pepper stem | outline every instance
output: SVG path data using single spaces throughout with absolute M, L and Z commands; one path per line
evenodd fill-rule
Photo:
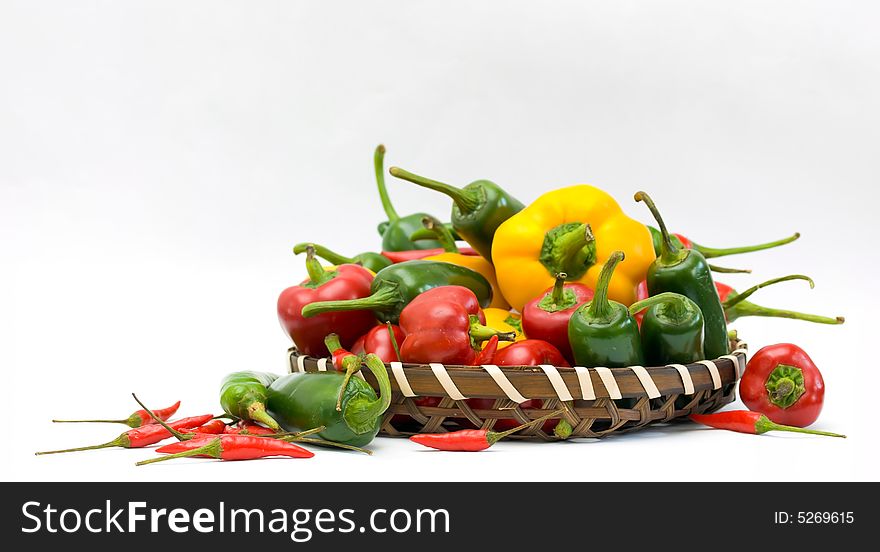
M 393 206 L 387 191 L 384 175 L 384 157 L 386 150 L 384 145 L 381 144 L 376 147 L 374 154 L 374 164 L 375 176 L 383 209 L 390 222 L 398 221 L 400 217 Z
M 554 305 L 561 305 L 564 300 L 564 287 L 567 277 L 568 277 L 566 272 L 560 272 L 555 275 L 555 280 L 552 292 L 551 293 L 551 300 Z
M 321 245 L 312 243 L 301 243 L 294 246 L 293 251 L 297 255 L 307 251 L 308 247 L 312 247 L 314 250 L 316 255 L 336 265 L 341 264 L 353 264 L 357 262 L 354 258 L 344 256 Z
M 386 323 L 387 329 L 389 333 L 389 338 L 396 357 L 398 362 L 402 362 L 399 345 L 398 344 L 395 333 L 393 330 L 393 326 L 390 321 Z
M 814 430 L 778 424 L 771 421 L 766 415 L 762 415 L 755 424 L 756 434 L 762 434 L 771 431 L 784 431 L 809 434 L 826 436 L 842 438 L 846 438 L 846 435 L 829 432 Z
M 647 193 L 640 191 L 634 195 L 634 199 L 645 203 L 660 227 L 662 237 L 660 258 L 664 264 L 669 265 L 676 264 L 682 261 L 688 254 L 688 250 L 677 248 L 671 240 L 670 234 L 660 213 L 653 201 Z
M 391 167 L 389 170 L 390 174 L 396 177 L 413 183 L 422 187 L 428 188 L 442 193 L 450 197 L 455 203 L 463 214 L 469 214 L 479 209 L 481 203 L 479 193 L 475 190 L 460 188 L 434 180 L 423 177 L 407 171 L 398 167 Z
M 498 337 L 499 341 L 515 341 L 516 337 L 516 332 L 506 332 L 481 324 L 476 316 L 472 316 L 469 332 L 471 339 L 474 344 L 480 343 L 496 336 Z
M 333 273 L 324 269 L 316 257 L 316 249 L 313 244 L 309 244 L 304 248 L 307 254 L 306 263 L 306 267 L 309 278 L 312 284 L 319 286 L 328 281 L 333 277 Z
M 837 325 L 845 323 L 845 317 L 841 316 L 834 317 L 830 317 L 788 310 L 771 308 L 760 306 L 748 301 L 744 301 L 739 303 L 731 309 L 725 308 L 725 313 L 731 321 L 736 318 L 747 316 L 770 317 L 792 319 L 816 323 L 831 325 Z
M 671 318 L 677 321 L 681 320 L 687 313 L 687 304 L 688 298 L 679 294 L 670 292 L 664 292 L 633 303 L 629 308 L 630 315 L 634 315 L 643 310 L 658 304 L 666 304 L 670 305 L 669 313 Z
M 277 421 L 268 414 L 264 403 L 260 401 L 253 401 L 247 408 L 249 418 L 253 421 L 261 423 L 273 430 L 278 431 L 281 429 Z
M 155 422 L 159 424 L 180 441 L 188 440 L 192 438 L 192 435 L 186 435 L 169 426 L 166 422 L 160 419 L 148 408 L 139 400 L 135 393 L 132 393 L 132 396 L 137 403 L 142 407 Z
M 137 466 L 145 465 L 169 460 L 179 458 L 184 458 L 202 455 L 206 455 L 217 459 L 221 458 L 222 452 L 221 438 L 216 438 L 207 444 L 194 449 L 167 455 L 162 457 L 145 460 L 136 463 Z
M 336 411 L 341 411 L 341 404 L 345 391 L 352 376 L 360 369 L 361 363 L 360 358 L 354 355 L 343 357 L 342 364 L 346 372 L 337 397 L 336 407 Z
M 391 309 L 402 300 L 396 282 L 383 281 L 378 289 L 370 296 L 356 299 L 316 302 L 304 306 L 301 312 L 302 316 L 306 318 L 328 312 L 355 310 L 368 310 L 383 311 Z
M 589 313 L 593 319 L 605 319 L 611 315 L 612 311 L 611 305 L 608 299 L 608 288 L 614 271 L 617 265 L 625 259 L 625 254 L 621 251 L 615 251 L 608 259 L 602 269 L 598 278 L 592 301 L 590 302 Z
M 755 245 L 725 248 L 714 248 L 705 246 L 692 242 L 693 248 L 701 252 L 706 259 L 738 254 L 759 251 L 773 248 L 793 242 L 800 238 L 800 233 L 796 233 L 791 236 L 782 239 Z
M 439 242 L 444 251 L 448 253 L 460 253 L 450 230 L 443 224 L 437 224 L 434 218 L 426 216 L 421 219 L 423 228 L 417 230 L 410 235 L 410 241 L 429 240 L 434 240 Z
M 526 423 L 502 432 L 488 431 L 486 438 L 489 444 L 492 445 L 501 439 L 526 428 L 545 421 L 554 417 L 559 416 L 565 413 L 565 409 L 560 409 L 553 412 Z
M 371 430 L 376 419 L 386 411 L 391 403 L 392 390 L 388 374 L 384 364 L 379 357 L 372 353 L 365 356 L 364 362 L 378 382 L 379 390 L 379 396 L 376 400 L 366 401 L 349 401 L 343 414 L 346 424 L 357 434 L 365 433 Z
M 290 439 L 282 439 L 291 442 L 302 442 L 322 446 L 334 447 L 364 453 L 368 455 L 373 455 L 372 451 L 351 445 L 315 438 L 301 437 L 295 437 Z
M 707 265 L 711 271 L 718 273 L 743 274 L 751 273 L 753 271 L 750 269 L 745 269 L 729 268 L 711 264 Z
M 330 333 L 325 337 L 324 341 L 325 345 L 330 353 L 332 354 L 336 351 L 342 348 L 340 340 L 338 334 Z
M 45 455 L 63 453 L 82 451 L 93 450 L 115 447 L 123 447 L 127 448 L 128 446 L 127 440 L 121 436 L 111 441 L 103 444 L 97 445 L 50 451 L 36 452 L 35 455 Z
M 733 297 L 729 297 L 726 301 L 722 302 L 725 309 L 730 308 L 743 301 L 760 289 L 785 281 L 796 280 L 804 280 L 808 282 L 811 289 L 815 287 L 814 281 L 809 277 L 804 275 L 795 274 L 771 279 L 756 285 Z
M 79 420 L 63 420 L 53 419 L 52 422 L 55 423 L 113 423 L 128 424 L 130 420 L 109 420 L 101 419 Z

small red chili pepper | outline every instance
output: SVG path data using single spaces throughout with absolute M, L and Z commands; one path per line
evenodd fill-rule
M 549 288 L 540 296 L 527 303 L 523 308 L 521 321 L 526 337 L 543 340 L 551 344 L 560 351 L 565 358 L 572 359 L 572 353 L 568 335 L 568 323 L 572 315 L 579 306 L 592 300 L 595 292 L 588 286 L 578 283 L 565 283 L 566 273 L 558 273 L 556 277 L 556 281 L 553 287 Z
M 477 355 L 474 361 L 474 365 L 491 364 L 498 349 L 499 340 L 497 335 L 494 335 L 486 342 L 482 349 Z
M 395 252 L 383 251 L 382 255 L 389 259 L 394 263 L 399 263 L 411 260 L 419 260 L 431 256 L 439 255 L 445 253 L 444 248 L 434 248 L 434 249 L 399 251 Z M 472 247 L 460 247 L 457 251 L 461 254 L 472 256 L 477 256 L 478 254 Z
M 798 312 L 794 311 L 764 307 L 745 300 L 746 298 L 762 288 L 778 283 L 791 280 L 806 280 L 812 289 L 814 285 L 812 279 L 803 275 L 789 275 L 783 277 L 771 279 L 752 287 L 741 293 L 736 292 L 732 287 L 717 281 L 715 283 L 728 322 L 732 322 L 737 319 L 746 316 L 755 316 L 785 318 L 801 320 L 817 323 L 835 325 L 845 323 L 845 318 L 841 316 L 835 317 L 829 317 Z
M 155 424 L 151 424 L 126 431 L 113 440 L 103 444 L 69 449 L 41 452 L 37 452 L 36 455 L 54 454 L 114 447 L 133 448 L 140 448 L 157 443 L 172 436 L 172 432 L 161 425 Z M 214 418 L 212 414 L 185 418 L 169 423 L 168 426 L 175 430 L 188 430 L 199 426 Z
M 219 434 L 224 433 L 227 426 L 223 420 L 218 419 L 214 419 L 198 427 L 187 430 L 181 433 L 208 434 Z
M 307 256 L 306 267 L 310 277 L 298 285 L 287 288 L 280 294 L 277 304 L 277 311 L 282 327 L 291 338 L 301 353 L 320 358 L 328 354 L 323 338 L 332 331 L 339 335 L 343 346 L 349 346 L 360 336 L 376 324 L 375 316 L 368 310 L 356 310 L 327 312 L 307 318 L 302 316 L 302 308 L 308 304 L 315 302 L 364 298 L 370 295 L 373 276 L 371 272 L 359 265 L 351 264 L 340 265 L 329 271 L 325 269 L 315 257 L 315 250 L 311 247 L 306 247 Z
M 562 409 L 502 432 L 497 432 L 485 429 L 470 429 L 438 434 L 418 434 L 411 436 L 410 440 L 424 446 L 444 451 L 457 451 L 474 452 L 487 449 L 501 439 L 528 427 L 560 415 L 566 411 Z
M 226 425 L 223 433 L 226 434 L 263 435 L 276 435 L 277 433 L 271 429 L 252 422 L 244 421 L 240 421 L 239 423 L 227 426 Z
M 809 426 L 816 421 L 823 407 L 825 389 L 823 377 L 815 364 L 806 352 L 795 344 L 783 343 L 763 347 L 749 361 L 740 383 L 739 389 L 742 401 L 750 410 L 762 413 L 774 422 L 799 427 Z
M 387 363 L 395 361 L 400 361 L 399 354 L 399 344 L 403 342 L 405 335 L 403 331 L 400 327 L 389 322 L 384 325 L 377 326 L 371 329 L 364 335 L 359 338 L 351 347 L 351 352 L 358 355 L 363 355 L 371 353 L 379 357 L 383 362 Z
M 821 431 L 805 429 L 799 427 L 777 424 L 762 413 L 743 410 L 728 411 L 710 414 L 693 414 L 689 416 L 691 420 L 713 428 L 722 429 L 743 433 L 760 435 L 769 431 L 785 431 L 810 434 L 845 438 L 845 435 Z
M 404 362 L 425 363 L 434 362 L 452 364 L 472 365 L 477 357 L 480 342 L 490 339 L 495 334 L 501 339 L 512 342 L 515 338 L 515 332 L 501 332 L 483 325 L 478 317 L 482 313 L 477 299 L 471 290 L 460 286 L 444 286 L 431 289 L 419 295 L 404 308 L 400 317 L 400 326 L 406 335 L 400 349 L 401 357 Z
M 250 435 L 232 434 L 223 434 L 218 436 L 181 442 L 158 448 L 157 452 L 180 451 L 164 457 L 151 459 L 137 462 L 137 466 L 179 458 L 199 456 L 227 460 L 245 460 L 275 456 L 283 456 L 295 458 L 312 458 L 315 454 L 295 444 L 280 440 Z
M 140 410 L 133 412 L 127 419 L 113 420 L 98 419 L 90 420 L 51 420 L 56 423 L 119 423 L 127 425 L 130 427 L 135 428 L 150 424 L 155 423 L 146 410 Z M 153 410 L 157 417 L 163 420 L 167 420 L 176 413 L 181 403 L 178 400 L 176 403 L 166 408 Z

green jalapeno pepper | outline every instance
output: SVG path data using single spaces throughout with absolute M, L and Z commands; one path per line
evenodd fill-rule
M 392 167 L 389 172 L 394 176 L 411 182 L 417 185 L 435 190 L 445 194 L 454 200 L 451 218 L 453 229 L 482 256 L 491 261 L 492 243 L 496 229 L 504 222 L 524 208 L 523 204 L 496 184 L 487 180 L 478 180 L 459 188 L 414 174 L 397 167 Z
M 274 381 L 268 389 L 267 411 L 288 431 L 298 431 L 322 426 L 326 428 L 317 434 L 321 439 L 358 447 L 367 445 L 379 432 L 383 415 L 391 403 L 391 388 L 388 374 L 382 361 L 375 354 L 367 354 L 364 362 L 377 381 L 379 389 L 379 397 L 367 381 L 356 377 L 349 379 L 337 410 L 337 400 L 345 375 L 337 371 L 292 373 L 281 377 Z
M 660 226 L 663 239 L 661 246 L 661 253 L 648 269 L 646 280 L 650 296 L 666 292 L 674 292 L 688 297 L 699 307 L 704 319 L 704 352 L 708 358 L 717 358 L 729 353 L 728 332 L 723 308 L 708 263 L 702 253 L 697 250 L 676 247 L 673 243 L 663 220 L 653 201 L 646 193 L 640 191 L 635 194 L 634 199 L 645 203 Z
M 370 296 L 358 299 L 317 302 L 306 305 L 302 310 L 302 316 L 306 318 L 327 312 L 353 310 L 372 310 L 380 321 L 397 324 L 402 309 L 418 295 L 435 287 L 451 285 L 463 286 L 474 292 L 483 308 L 488 307 L 492 300 L 493 294 L 491 286 L 485 277 L 471 269 L 449 263 L 436 261 L 415 260 L 394 264 L 379 271 L 372 282 Z
M 638 325 L 626 306 L 622 304 L 608 299 L 608 286 L 614 270 L 618 263 L 624 260 L 624 252 L 616 251 L 608 258 L 598 278 L 594 296 L 592 300 L 580 306 L 571 316 L 568 327 L 569 340 L 576 364 L 585 367 L 624 367 L 644 364 L 644 359 Z
M 647 309 L 640 328 L 642 346 L 646 363 L 651 366 L 660 366 L 668 364 L 686 364 L 705 359 L 703 344 L 704 327 L 702 314 L 699 307 L 692 301 L 683 295 L 667 292 L 636 302 L 630 306 L 629 311 L 633 316 L 642 310 Z
M 276 380 L 278 376 L 266 373 L 249 371 L 242 371 L 229 374 L 222 381 L 220 395 L 220 405 L 226 413 L 235 418 L 262 423 L 276 431 L 280 429 L 278 424 L 266 411 L 267 392 L 266 388 Z
M 343 264 L 359 264 L 372 271 L 376 272 L 392 264 L 392 260 L 379 253 L 371 252 L 365 252 L 349 257 L 344 256 L 318 244 L 310 243 L 301 243 L 294 246 L 293 251 L 296 255 L 307 251 L 310 245 L 314 250 L 316 255 L 336 265 Z

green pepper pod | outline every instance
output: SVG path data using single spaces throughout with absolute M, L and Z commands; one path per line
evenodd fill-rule
M 759 251 L 773 248 L 793 242 L 800 238 L 800 234 L 796 233 L 791 236 L 777 240 L 760 244 L 725 248 L 717 248 L 705 246 L 689 240 L 689 244 L 685 244 L 676 234 L 671 234 L 670 239 L 676 248 L 681 248 L 694 249 L 701 252 L 706 259 Z M 662 232 L 653 226 L 647 225 L 652 237 L 655 254 L 659 256 L 662 250 L 663 236 Z
M 679 248 L 673 244 L 664 222 L 654 203 L 646 193 L 640 191 L 635 194 L 635 200 L 645 202 L 660 226 L 663 238 L 660 254 L 648 269 L 647 278 L 648 291 L 651 296 L 666 292 L 678 293 L 689 298 L 699 307 L 704 319 L 704 350 L 706 357 L 713 359 L 729 354 L 728 332 L 723 308 L 707 261 L 698 250 Z
M 368 354 L 363 361 L 379 383 L 379 398 L 369 383 L 359 378 L 351 378 L 345 388 L 338 411 L 337 398 L 345 376 L 339 371 L 293 373 L 280 377 L 269 386 L 267 407 L 270 414 L 277 419 L 286 431 L 297 431 L 323 426 L 324 430 L 318 433 L 319 437 L 328 441 L 359 447 L 369 444 L 379 432 L 383 414 L 391 404 L 391 388 L 388 374 L 382 361 L 375 354 Z
M 394 176 L 424 187 L 443 193 L 453 199 L 453 203 L 451 219 L 453 227 L 463 239 L 469 243 L 480 255 L 491 261 L 492 243 L 496 229 L 505 221 L 522 210 L 524 205 L 496 184 L 487 180 L 477 180 L 461 188 L 456 187 L 420 176 L 393 166 L 389 172 Z
M 598 278 L 594 297 L 591 301 L 580 306 L 571 316 L 568 326 L 569 339 L 576 364 L 585 367 L 625 367 L 635 365 L 645 365 L 638 325 L 626 306 L 607 298 L 608 286 L 614 270 L 618 263 L 624 260 L 624 252 L 616 251 L 608 258 Z
M 347 300 L 315 302 L 303 307 L 302 316 L 309 317 L 327 312 L 351 310 L 372 310 L 380 321 L 397 324 L 402 310 L 410 301 L 423 292 L 436 287 L 451 285 L 463 286 L 473 291 L 484 308 L 490 304 L 493 296 L 492 288 L 484 276 L 468 268 L 440 261 L 413 260 L 391 265 L 378 272 L 371 285 L 371 295 L 364 298 Z
M 276 431 L 280 429 L 278 424 L 266 411 L 267 392 L 266 388 L 276 380 L 278 376 L 266 373 L 250 371 L 242 371 L 229 374 L 222 381 L 220 393 L 220 405 L 226 413 L 235 418 L 261 423 Z
M 636 302 L 630 306 L 629 311 L 633 315 L 647 308 L 640 330 L 642 345 L 646 363 L 651 366 L 660 366 L 668 364 L 687 364 L 705 359 L 703 340 L 704 327 L 702 313 L 695 303 L 683 295 L 667 292 Z
M 301 243 L 294 246 L 293 251 L 297 255 L 307 251 L 310 245 L 314 250 L 316 255 L 336 265 L 343 264 L 359 264 L 372 271 L 376 272 L 392 264 L 391 260 L 380 253 L 368 252 L 361 253 L 350 257 L 346 257 L 323 246 L 312 243 Z

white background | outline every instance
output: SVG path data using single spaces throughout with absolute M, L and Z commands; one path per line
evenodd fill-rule
M 12 480 L 348 480 L 876 480 L 876 274 L 880 53 L 876 3 L 864 2 L 420 2 L 390 2 L 4 2 L 0 8 L 0 220 L 3 265 L 0 280 L 4 424 L 1 478 Z M 526 202 L 555 187 L 588 181 L 613 193 L 628 213 L 648 223 L 648 211 L 630 200 L 637 188 L 650 191 L 674 229 L 710 245 L 744 244 L 802 232 L 802 240 L 783 249 L 727 259 L 726 264 L 753 268 L 755 274 L 722 278 L 741 289 L 767 278 L 798 271 L 815 277 L 817 288 L 795 281 L 760 293 L 756 302 L 848 317 L 840 328 L 779 320 L 743 320 L 735 325 L 755 349 L 787 340 L 804 346 L 824 372 L 828 390 L 825 411 L 816 426 L 849 434 L 846 440 L 783 435 L 756 437 L 679 425 L 602 440 L 555 444 L 503 443 L 482 454 L 424 452 L 405 440 L 376 439 L 373 458 L 323 450 L 312 461 L 270 460 L 256 464 L 195 461 L 135 468 L 151 452 L 118 450 L 34 458 L 33 451 L 107 441 L 124 426 L 53 426 L 51 417 L 124 416 L 137 408 L 128 395 L 135 390 L 154 406 L 184 400 L 183 414 L 217 411 L 218 380 L 232 369 L 282 370 L 288 341 L 274 316 L 277 293 L 304 277 L 303 262 L 289 251 L 297 241 L 315 240 L 349 253 L 379 248 L 375 226 L 383 217 L 372 179 L 371 154 L 380 140 L 388 146 L 388 162 L 456 184 L 489 177 Z M 443 196 L 391 179 L 390 190 L 400 213 L 426 210 L 448 219 L 449 201 Z

